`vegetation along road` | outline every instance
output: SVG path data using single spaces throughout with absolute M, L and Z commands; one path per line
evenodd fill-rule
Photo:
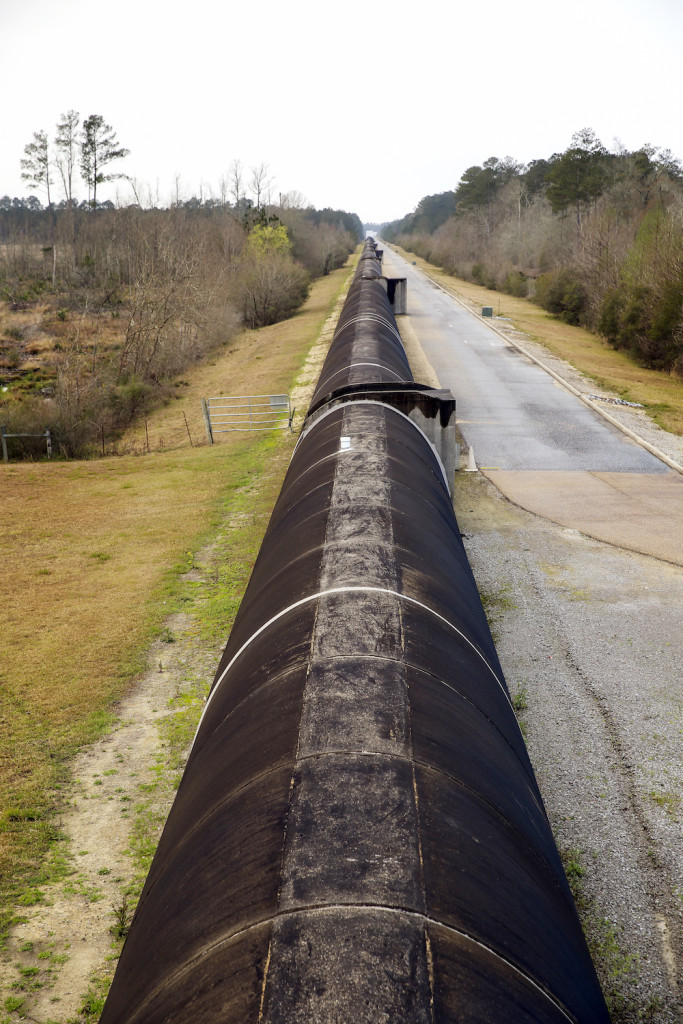
M 455 391 L 461 432 L 484 466 L 500 466 L 456 477 L 456 512 L 547 807 L 615 1021 L 680 1020 L 683 952 L 683 845 L 680 838 L 683 809 L 683 649 L 679 639 L 683 608 L 681 540 L 683 533 L 683 478 L 586 408 L 476 317 L 392 251 L 384 257 L 387 272 L 408 276 L 408 321 L 403 330 L 419 340 L 441 383 Z M 652 436 L 680 459 L 681 439 L 654 428 Z M 420 261 L 420 267 L 450 290 L 461 286 Z M 565 367 L 584 393 L 596 392 L 596 383 Z M 549 362 L 553 357 L 518 331 L 515 336 Z M 499 320 L 508 331 L 515 323 Z

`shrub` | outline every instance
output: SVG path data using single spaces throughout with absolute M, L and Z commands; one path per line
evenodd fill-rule
M 550 271 L 540 275 L 536 282 L 535 301 L 544 309 L 570 324 L 579 324 L 587 305 L 587 296 L 584 286 L 572 271 L 567 268 L 554 271 Z
M 652 364 L 661 368 L 670 369 L 683 353 L 683 282 L 677 281 L 664 282 L 662 290 L 654 303 L 651 325 L 647 342 L 643 347 L 644 353 Z
M 683 367 L 683 283 L 676 281 L 663 282 L 658 289 L 647 286 L 622 284 L 606 294 L 601 305 L 597 328 L 599 333 L 615 348 L 624 349 L 654 368 L 678 371 Z
M 309 274 L 296 264 L 289 256 L 278 253 L 268 253 L 262 257 L 254 259 L 241 268 L 236 290 L 245 323 L 252 328 L 270 325 L 289 316 L 304 302 L 308 294 L 310 282 Z
M 507 294 L 517 297 L 527 297 L 528 293 L 528 282 L 526 277 L 520 271 L 508 273 L 503 285 L 503 291 Z
M 480 262 L 477 262 L 472 265 L 471 272 L 471 277 L 474 283 L 484 286 L 487 272 L 484 264 Z
M 603 336 L 614 348 L 620 348 L 621 317 L 625 299 L 623 292 L 618 288 L 614 288 L 606 293 L 600 306 L 596 328 L 599 334 Z

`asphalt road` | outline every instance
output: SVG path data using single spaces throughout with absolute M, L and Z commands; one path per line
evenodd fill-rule
M 479 468 L 506 470 L 591 471 L 614 472 L 666 473 L 668 467 L 561 387 L 556 381 L 469 312 L 393 251 L 385 249 L 384 272 L 389 276 L 405 276 L 408 280 L 408 310 L 413 328 L 443 387 L 449 388 L 456 396 L 458 424 L 468 445 L 473 447 Z
M 408 317 L 401 319 L 416 338 L 441 384 L 455 394 L 458 427 L 478 466 L 507 498 L 526 510 L 597 539 L 683 566 L 683 478 L 562 386 L 553 377 L 393 251 L 385 248 L 384 269 L 386 275 L 408 278 Z

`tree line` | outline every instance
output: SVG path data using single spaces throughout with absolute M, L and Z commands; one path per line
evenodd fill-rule
M 88 204 L 97 209 L 97 186 L 121 176 L 107 170 L 112 163 L 129 155 L 129 151 L 119 144 L 114 130 L 100 114 L 91 114 L 80 123 L 80 114 L 73 109 L 60 117 L 52 144 L 45 130 L 34 132 L 32 140 L 25 146 L 21 164 L 21 178 L 46 194 L 48 208 L 52 205 L 56 171 L 63 190 L 63 202 L 70 207 L 74 201 L 74 179 L 77 167 L 88 190 Z
M 44 163 L 44 140 L 36 140 L 32 153 L 34 182 L 41 167 L 48 206 L 35 199 L 0 199 L 0 403 L 0 419 L 11 432 L 41 432 L 49 426 L 59 450 L 71 458 L 104 449 L 134 418 L 170 396 L 184 368 L 230 340 L 241 327 L 257 328 L 291 315 L 307 297 L 311 278 L 325 274 L 342 265 L 363 234 L 360 218 L 343 210 L 314 210 L 295 192 L 272 199 L 272 184 L 266 164 L 252 170 L 250 179 L 236 160 L 218 195 L 182 198 L 179 188 L 169 205 L 148 205 L 139 184 L 132 182 L 136 201 L 117 206 L 96 200 L 96 186 L 111 177 L 111 164 L 125 152 L 102 118 L 96 156 L 81 157 L 81 171 L 90 186 L 88 202 L 76 202 L 65 143 L 59 166 L 64 194 L 59 204 L 47 193 L 49 170 Z
M 590 128 L 576 133 L 566 151 L 522 165 L 510 157 L 491 159 L 466 169 L 454 190 L 424 197 L 412 213 L 381 228 L 382 236 L 413 250 L 450 273 L 511 294 L 531 297 L 547 310 L 569 322 L 584 325 L 648 366 L 683 375 L 683 165 L 670 151 L 647 144 L 632 152 L 620 146 L 609 151 Z

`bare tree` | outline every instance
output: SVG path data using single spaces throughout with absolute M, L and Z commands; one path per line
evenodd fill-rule
M 160 207 L 161 203 L 159 185 L 159 180 L 157 177 L 154 190 L 152 188 L 151 184 L 147 183 L 146 187 L 147 191 L 147 205 L 151 210 Z
M 55 161 L 62 181 L 67 206 L 71 208 L 73 204 L 73 175 L 79 143 L 78 133 L 79 113 L 74 110 L 69 110 L 66 114 L 62 114 L 56 130 L 55 145 L 57 153 Z
M 230 190 L 234 200 L 235 207 L 239 206 L 240 200 L 243 196 L 242 174 L 243 170 L 241 161 L 235 157 L 232 163 L 230 171 Z
M 142 207 L 141 196 L 141 185 L 136 177 L 129 176 L 125 176 L 125 178 L 132 190 L 135 202 L 138 206 Z
M 292 190 L 286 193 L 280 193 L 279 198 L 280 199 L 279 206 L 284 209 L 305 209 L 309 204 L 305 196 L 300 192 L 296 190 Z
M 197 357 L 214 341 L 217 333 L 229 336 L 236 316 L 226 297 L 225 275 L 228 269 L 215 259 L 214 237 L 182 210 L 175 210 L 156 218 L 152 230 L 141 223 L 135 243 L 135 263 L 129 295 L 129 313 L 124 342 L 119 354 L 117 386 L 135 380 L 150 385 L 157 384 Z
M 251 168 L 250 187 L 254 195 L 257 210 L 261 210 L 262 201 L 267 194 L 272 184 L 273 179 L 269 174 L 269 169 L 268 164 L 261 162 L 259 166 Z

